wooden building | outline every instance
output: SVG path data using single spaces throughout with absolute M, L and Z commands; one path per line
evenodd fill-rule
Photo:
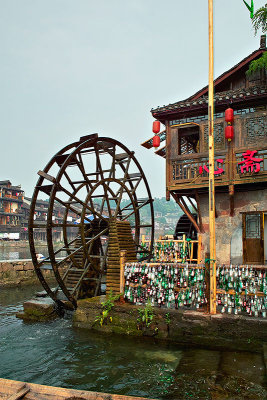
M 20 228 L 23 215 L 22 207 L 24 196 L 24 192 L 21 188 L 21 186 L 13 186 L 9 180 L 0 181 L 0 233 L 3 235 L 14 234 L 19 232 L 19 226 Z
M 246 73 L 251 62 L 261 57 L 266 50 L 266 36 L 262 36 L 259 50 L 255 51 L 215 80 L 215 125 L 214 129 L 215 159 L 216 247 L 218 263 L 226 263 L 265 264 L 267 257 L 267 96 L 266 71 L 261 71 L 250 78 Z M 159 134 L 162 146 L 155 152 L 166 159 L 166 197 L 168 201 L 171 195 L 193 224 L 198 233 L 202 235 L 202 259 L 209 250 L 208 183 L 208 86 L 204 88 L 185 100 L 151 110 L 153 117 L 166 126 Z M 229 108 L 234 109 L 234 138 L 229 142 L 225 137 L 225 111 Z M 141 144 L 147 148 L 152 148 L 152 138 Z M 188 205 L 193 206 L 198 218 L 193 217 Z

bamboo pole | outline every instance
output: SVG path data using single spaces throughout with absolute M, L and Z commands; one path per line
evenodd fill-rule
M 203 235 L 199 234 L 198 239 L 198 245 L 197 260 L 197 264 L 200 264 L 201 262 L 202 245 L 202 236 Z
M 215 197 L 214 174 L 214 85 L 213 81 L 214 77 L 214 58 L 213 31 L 213 0 L 208 0 L 209 6 L 209 100 L 208 102 L 209 106 L 208 110 L 209 114 L 209 216 L 210 250 L 210 314 L 216 314 L 216 245 L 215 230 Z

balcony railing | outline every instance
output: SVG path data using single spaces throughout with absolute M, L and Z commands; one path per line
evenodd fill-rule
M 11 200 L 20 201 L 18 202 L 23 202 L 23 196 L 15 196 L 8 194 L 0 193 L 0 195 L 1 199 L 5 200 L 5 199 L 9 201 Z
M 215 182 L 216 186 L 222 186 L 231 184 L 252 183 L 258 181 L 263 181 L 267 180 L 267 149 L 261 149 L 257 150 L 252 148 L 249 150 L 241 148 L 235 151 L 232 158 L 231 152 L 227 152 L 215 153 Z M 183 189 L 188 188 L 208 187 L 209 167 L 208 153 L 199 154 L 195 153 L 181 156 L 175 160 L 171 160 L 170 164 L 168 174 L 167 187 L 171 190 L 179 188 Z
M 235 172 L 236 174 L 236 178 L 244 178 L 253 176 L 254 178 L 258 176 L 267 175 L 267 149 L 263 150 L 255 151 L 251 150 L 240 152 L 236 152 L 236 168 Z
M 174 160 L 171 162 L 170 185 L 176 185 L 182 183 L 195 184 L 197 185 L 207 181 L 209 175 L 209 171 L 208 164 L 209 163 L 208 156 L 204 155 L 194 155 L 194 158 L 190 157 L 186 158 L 184 156 L 179 160 Z M 228 166 L 227 155 L 224 154 L 220 155 L 215 155 L 215 179 L 219 182 L 223 181 L 228 180 L 228 176 L 229 170 Z

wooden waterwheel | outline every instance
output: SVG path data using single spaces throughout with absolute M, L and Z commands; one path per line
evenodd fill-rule
M 78 298 L 94 296 L 98 294 L 104 270 L 117 267 L 117 260 L 114 265 L 114 249 L 125 249 L 129 251 L 129 259 L 133 259 L 133 251 L 136 259 L 151 259 L 152 248 L 144 249 L 140 247 L 140 233 L 145 232 L 150 238 L 152 244 L 154 237 L 154 223 L 153 202 L 146 178 L 140 165 L 130 150 L 118 141 L 93 134 L 85 137 L 81 137 L 79 141 L 65 147 L 54 156 L 42 171 L 38 172 L 39 178 L 33 194 L 30 210 L 29 225 L 29 240 L 32 259 L 38 277 L 48 295 L 58 304 L 66 308 L 76 308 Z M 37 231 L 46 231 L 48 256 L 40 261 L 37 256 Z M 46 276 L 46 269 L 52 267 L 58 285 L 53 288 Z M 48 207 L 47 217 L 42 220 L 40 210 L 40 199 L 45 200 Z M 59 248 L 55 241 L 55 235 L 60 236 L 63 243 Z M 142 208 L 145 212 L 145 222 L 141 221 L 140 212 Z M 111 253 L 109 262 L 108 253 Z

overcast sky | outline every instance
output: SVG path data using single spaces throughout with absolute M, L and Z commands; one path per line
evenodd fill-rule
M 208 0 L 64 0 L 0 0 L 1 8 L 0 41 L 1 61 L 0 65 L 1 93 L 0 121 L 1 131 L 1 167 L 0 180 L 9 179 L 15 184 L 21 184 L 27 195 L 31 196 L 37 180 L 37 173 L 59 149 L 84 135 L 97 132 L 102 136 L 112 137 L 122 142 L 134 151 L 146 174 L 154 197 L 165 196 L 165 161 L 139 144 L 152 136 L 152 119 L 150 108 L 184 99 L 208 83 Z M 260 34 L 254 37 L 248 11 L 241 0 L 215 0 L 215 78 L 259 47 Z M 254 0 L 256 9 L 264 5 L 267 0 Z

